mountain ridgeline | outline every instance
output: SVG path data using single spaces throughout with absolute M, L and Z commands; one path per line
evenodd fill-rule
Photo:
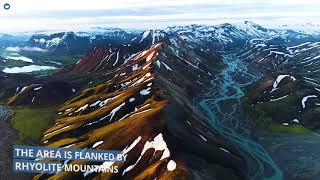
M 216 26 L 197 25 L 169 27 L 162 30 L 132 31 L 127 31 L 120 29 L 107 29 L 96 32 L 85 33 L 83 32 L 65 32 L 48 35 L 46 34 L 38 34 L 34 35 L 26 42 L 26 46 L 37 47 L 48 50 L 50 52 L 58 54 L 65 53 L 75 54 L 80 53 L 81 54 L 98 46 L 103 45 L 139 44 L 146 47 L 165 38 L 176 38 L 187 43 L 197 43 L 200 48 L 202 45 L 204 50 L 208 49 L 215 49 L 219 51 L 226 50 L 230 50 L 230 48 L 238 48 L 244 45 L 249 40 L 256 38 L 266 39 L 271 37 L 288 38 L 292 38 L 296 40 L 304 41 L 305 39 L 314 37 L 314 34 L 305 34 L 305 33 L 288 30 L 280 30 L 268 29 L 248 21 L 243 24 L 228 24 L 228 23 Z

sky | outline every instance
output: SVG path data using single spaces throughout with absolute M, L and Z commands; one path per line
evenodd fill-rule
M 307 24 L 320 25 L 320 0 L 76 0 L 0 0 L 0 7 L 5 3 L 9 3 L 12 7 L 8 10 L 0 8 L 0 32 L 43 31 L 56 31 L 63 30 L 78 31 L 85 30 L 91 27 L 118 27 L 126 29 L 153 29 L 164 28 L 168 26 L 199 24 L 203 24 L 214 25 L 224 23 L 239 23 L 248 20 L 264 25 Z

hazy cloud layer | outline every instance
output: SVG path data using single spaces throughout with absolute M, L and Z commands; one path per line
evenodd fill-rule
M 35 47 L 30 47 L 26 46 L 24 47 L 8 47 L 7 46 L 6 51 L 15 52 L 25 51 L 36 52 L 44 52 L 48 51 L 41 48 Z
M 204 24 L 219 24 L 225 22 L 238 22 L 246 20 L 251 20 L 262 24 L 275 23 L 282 24 L 311 23 L 320 24 L 320 0 L 253 0 L 207 0 L 119 0 L 115 1 L 103 0 L 77 1 L 55 0 L 30 0 L 26 1 L 16 0 L 12 0 L 11 3 L 12 8 L 8 11 L 2 10 L 0 14 L 0 31 L 10 32 L 17 31 L 44 30 L 81 30 L 81 29 L 95 26 L 146 29 L 161 28 L 174 25 L 186 25 L 195 23 Z

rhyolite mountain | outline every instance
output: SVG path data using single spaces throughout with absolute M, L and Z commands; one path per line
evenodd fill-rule
M 44 174 L 35 176 L 36 179 L 49 178 L 73 178 L 138 179 L 192 179 L 199 177 L 205 180 L 206 176 L 220 178 L 242 179 L 246 177 L 245 162 L 238 150 L 223 137 L 211 129 L 204 117 L 192 103 L 192 97 L 208 83 L 209 76 L 208 69 L 213 67 L 200 66 L 201 60 L 195 66 L 185 62 L 188 57 L 187 54 L 181 53 L 179 58 L 171 49 L 173 45 L 169 42 L 164 41 L 138 52 L 129 59 L 120 58 L 116 61 L 123 63 L 115 64 L 115 68 L 108 68 L 108 64 L 103 64 L 107 67 L 103 72 L 104 80 L 84 89 L 71 99 L 65 102 L 57 111 L 59 116 L 52 127 L 45 132 L 42 140 L 43 144 L 53 147 L 85 148 L 122 150 L 129 157 L 125 163 L 96 163 L 81 161 L 68 162 L 68 163 L 93 164 L 103 167 L 119 166 L 121 172 L 117 174 L 107 173 L 98 173 L 90 171 L 75 173 L 64 173 L 52 176 Z M 70 75 L 59 71 L 53 75 L 57 78 Z M 85 74 L 100 75 L 100 69 L 96 71 L 90 71 Z M 220 61 L 212 55 L 211 61 Z M 82 61 L 92 61 L 85 57 Z M 193 54 L 195 58 L 201 54 Z M 101 62 L 104 59 L 95 59 Z M 217 167 L 212 169 L 204 167 Z M 114 64 L 115 60 L 108 63 Z
M 218 179 L 241 179 L 246 178 L 246 163 L 239 150 L 224 137 L 210 128 L 206 119 L 193 103 L 193 97 L 202 92 L 206 92 L 206 87 L 210 85 L 210 79 L 223 67 L 221 55 L 214 50 L 203 51 L 197 45 L 190 47 L 179 39 L 163 39 L 161 42 L 148 46 L 133 43 L 129 45 L 108 45 L 95 47 L 76 63 L 62 67 L 45 79 L 41 78 L 34 79 L 15 91 L 14 96 L 8 99 L 6 103 L 14 106 L 19 105 L 40 107 L 54 104 L 59 107 L 57 111 L 58 117 L 52 127 L 45 132 L 42 140 L 43 144 L 53 147 L 63 147 L 109 149 L 116 149 L 121 150 L 128 155 L 128 161 L 124 163 L 101 163 L 96 165 L 106 166 L 119 165 L 121 169 L 119 174 L 97 173 L 92 172 L 78 173 L 66 173 L 52 176 L 44 174 L 36 176 L 36 178 L 68 178 L 72 177 L 85 178 L 166 179 L 182 179 L 214 177 Z M 48 97 L 57 97 L 49 103 Z M 93 162 L 69 162 L 90 164 Z M 65 92 L 72 93 L 66 98 Z M 65 82 L 63 85 L 56 82 Z M 51 87 L 50 84 L 59 84 Z

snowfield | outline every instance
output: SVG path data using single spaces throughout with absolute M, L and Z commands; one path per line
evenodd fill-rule
M 302 101 L 301 101 L 303 109 L 304 108 L 306 108 L 306 103 L 309 98 L 317 98 L 317 96 L 315 95 L 311 95 L 303 97 Z
M 273 85 L 273 89 L 269 92 L 271 93 L 278 89 L 278 86 L 283 79 L 287 77 L 290 77 L 293 81 L 297 80 L 292 76 L 288 75 L 279 75 L 276 79 Z

